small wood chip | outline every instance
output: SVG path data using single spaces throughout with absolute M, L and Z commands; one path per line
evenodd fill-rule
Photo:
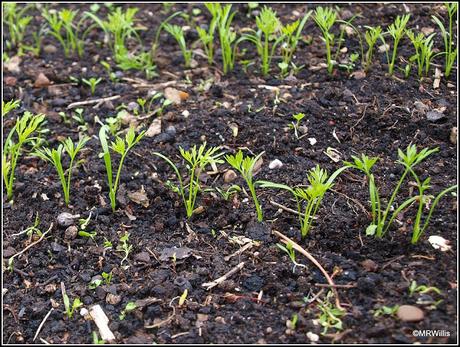
M 108 342 L 115 341 L 115 337 L 111 330 L 109 329 L 108 324 L 109 320 L 108 318 L 102 309 L 100 305 L 95 305 L 90 308 L 90 314 L 97 326 L 99 330 L 100 335 L 103 340 Z

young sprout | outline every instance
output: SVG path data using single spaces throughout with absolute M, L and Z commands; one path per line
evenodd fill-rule
M 453 29 L 453 25 L 458 8 L 458 4 L 454 2 L 450 3 L 444 3 L 447 9 L 449 20 L 448 32 L 440 19 L 433 15 L 432 18 L 435 23 L 439 26 L 444 43 L 444 50 L 443 54 L 445 55 L 445 71 L 444 73 L 445 77 L 449 77 L 453 66 L 457 57 L 457 47 L 453 48 L 453 43 L 452 39 L 454 34 Z
M 224 154 L 220 152 L 220 147 L 211 147 L 206 150 L 206 143 L 204 143 L 197 149 L 195 144 L 190 150 L 186 150 L 179 146 L 179 150 L 182 157 L 187 163 L 187 167 L 189 176 L 189 185 L 184 185 L 185 178 L 182 177 L 178 168 L 169 158 L 158 152 L 152 153 L 164 160 L 173 170 L 179 181 L 179 186 L 174 186 L 168 180 L 167 184 L 172 190 L 181 196 L 185 206 L 187 218 L 189 218 L 195 213 L 195 204 L 198 193 L 201 190 L 199 177 L 207 165 L 213 165 L 224 162 L 218 158 Z
M 20 103 L 20 100 L 11 100 L 6 103 L 2 100 L 2 118 L 12 110 L 19 107 Z
M 157 75 L 156 70 L 156 66 L 153 59 L 151 52 L 140 52 L 136 55 L 134 54 L 130 54 L 124 47 L 116 56 L 117 66 L 123 70 L 128 70 L 133 69 L 141 71 L 144 71 L 147 79 L 150 79 Z
M 41 50 L 44 37 L 47 31 L 47 28 L 43 25 L 36 31 L 32 32 L 33 44 L 23 46 L 24 49 L 31 52 L 37 57 L 39 57 Z
M 410 297 L 414 295 L 416 293 L 425 294 L 430 292 L 434 292 L 438 294 L 439 295 L 441 295 L 441 291 L 439 288 L 435 287 L 431 287 L 424 285 L 418 285 L 416 281 L 412 281 L 409 287 L 409 295 Z
M 137 33 L 134 25 L 135 23 L 135 16 L 139 8 L 128 8 L 125 10 L 118 6 L 115 10 L 108 14 L 107 19 L 104 21 L 94 14 L 90 12 L 85 12 L 85 15 L 91 18 L 105 33 L 107 37 L 106 42 L 108 42 L 111 49 L 115 56 L 116 63 L 121 63 L 117 58 L 121 55 L 127 53 L 126 44 L 127 40 L 134 37 L 140 42 L 140 39 Z
M 217 187 L 215 189 L 222 197 L 225 201 L 227 201 L 231 198 L 230 197 L 237 193 L 241 191 L 241 187 L 237 185 L 233 185 L 224 190 Z
M 333 70 L 332 52 L 331 52 L 334 41 L 334 35 L 330 31 L 332 27 L 336 21 L 337 13 L 334 9 L 330 8 L 317 7 L 315 11 L 314 18 L 315 21 L 322 33 L 323 39 L 326 45 L 326 49 L 327 69 L 329 74 L 331 74 Z
M 355 64 L 359 57 L 359 54 L 357 53 L 351 53 L 348 62 L 339 64 L 338 66 L 347 70 L 348 74 L 349 72 L 350 74 L 355 66 Z
M 289 66 L 292 62 L 299 40 L 300 42 L 301 33 L 305 25 L 312 13 L 310 9 L 301 20 L 297 20 L 291 23 L 282 26 L 281 31 L 283 35 L 283 38 L 281 46 L 282 57 L 282 61 L 279 65 L 282 70 L 286 71 Z M 281 67 L 280 64 L 284 64 Z M 283 76 L 285 73 L 282 72 Z
M 169 33 L 177 42 L 182 52 L 183 57 L 185 62 L 185 67 L 189 68 L 190 66 L 193 52 L 191 49 L 187 49 L 184 34 L 183 28 L 177 25 L 172 25 L 168 23 L 164 25 L 164 27 L 165 31 Z
M 388 32 L 393 39 L 393 50 L 391 60 L 389 56 L 388 49 L 385 50 L 387 58 L 389 69 L 389 74 L 392 75 L 393 73 L 396 59 L 398 46 L 400 41 L 404 35 L 406 26 L 410 18 L 410 13 L 405 15 L 396 17 L 395 22 L 388 26 Z M 385 46 L 386 44 L 382 34 L 380 37 Z
M 84 118 L 83 114 L 84 110 L 83 108 L 78 108 L 76 109 L 75 109 L 72 115 L 72 119 L 76 121 L 78 125 L 78 131 L 80 132 L 84 132 L 88 130 L 88 125 Z M 63 117 L 64 119 L 65 122 L 65 117 Z
M 374 317 L 378 317 L 384 315 L 388 315 L 392 316 L 396 314 L 399 308 L 399 305 L 396 305 L 392 306 L 383 306 L 375 310 L 373 314 Z
M 88 288 L 91 289 L 95 289 L 100 286 L 103 282 L 100 278 L 94 278 L 96 279 L 92 279 L 90 283 L 88 284 Z
M 304 267 L 305 269 L 305 265 L 301 264 L 296 261 L 296 256 L 295 251 L 293 247 L 291 242 L 289 242 L 285 245 L 278 243 L 275 245 L 288 255 L 290 259 L 294 265 L 293 270 L 293 274 L 295 271 L 295 269 L 297 266 Z
M 129 238 L 130 234 L 128 232 L 124 232 L 126 233 L 121 237 L 120 238 L 120 242 L 117 247 L 117 251 L 123 252 L 124 254 L 124 256 L 121 261 L 120 265 L 123 265 L 124 261 L 126 261 L 133 248 L 134 247 L 130 244 L 129 243 Z
M 217 18 L 213 17 L 208 27 L 208 28 L 207 32 L 205 29 L 198 26 L 196 28 L 199 38 L 203 46 L 206 55 L 208 60 L 208 64 L 211 65 L 214 61 L 214 38 L 217 22 Z
M 412 43 L 415 49 L 415 55 L 410 58 L 410 61 L 416 61 L 418 68 L 418 75 L 420 78 L 424 75 L 428 74 L 432 59 L 434 58 L 433 43 L 433 37 L 435 36 L 435 32 L 427 37 L 422 33 L 415 35 L 411 30 L 407 30 L 406 34 Z
M 89 139 L 90 138 L 84 135 L 75 145 L 70 137 L 67 138 L 61 142 L 57 149 L 53 149 L 45 148 L 37 149 L 34 154 L 40 158 L 51 163 L 55 168 L 58 174 L 61 184 L 62 189 L 64 194 L 64 200 L 66 205 L 68 206 L 70 201 L 70 185 L 73 168 L 74 161 L 78 153 L 84 146 Z M 62 165 L 62 156 L 63 152 L 67 153 L 70 158 L 70 162 L 66 178 L 65 172 Z
M 145 105 L 147 101 L 147 99 L 139 98 L 137 100 L 138 105 L 141 107 L 142 111 L 142 113 L 145 113 L 146 112 Z
M 302 237 L 306 237 L 311 228 L 317 212 L 320 206 L 325 193 L 332 188 L 333 182 L 339 174 L 349 167 L 345 166 L 337 169 L 330 177 L 325 169 L 321 169 L 319 165 L 317 165 L 307 173 L 307 178 L 310 185 L 306 188 L 296 187 L 292 188 L 286 185 L 265 181 L 259 181 L 260 186 L 264 188 L 270 188 L 287 190 L 293 195 L 297 203 L 297 211 L 298 211 Z M 305 205 L 304 211 L 302 212 L 303 205 Z
M 181 307 L 183 306 L 187 298 L 188 294 L 188 289 L 186 288 L 183 293 L 180 297 L 179 299 L 178 306 Z
M 289 127 L 294 130 L 295 137 L 298 139 L 303 138 L 301 137 L 305 135 L 299 136 L 299 135 L 298 131 L 300 127 L 300 123 L 301 121 L 305 116 L 305 114 L 303 113 L 299 113 L 292 116 L 295 121 L 296 122 L 291 122 L 291 124 L 289 124 Z
M 365 39 L 367 43 L 368 47 L 368 49 L 365 55 L 365 64 L 364 71 L 368 71 L 372 62 L 374 47 L 378 39 L 381 35 L 383 29 L 379 26 L 376 27 L 367 27 L 366 26 L 367 30 L 365 33 Z
M 103 244 L 104 250 L 108 250 L 113 248 L 113 245 L 111 241 L 106 238 L 104 238 L 104 242 Z
M 79 35 L 81 31 L 80 29 L 85 19 L 84 15 L 78 22 L 75 20 L 79 10 L 71 10 L 66 8 L 59 11 L 45 10 L 42 14 L 51 29 L 50 34 L 56 38 L 63 47 L 65 56 L 69 57 L 70 53 L 75 52 L 77 53 L 79 57 L 82 57 L 84 50 L 84 40 L 87 35 L 94 27 L 94 25 L 89 26 L 82 34 L 80 38 Z
M 235 155 L 226 155 L 225 158 L 229 165 L 230 165 L 241 174 L 247 185 L 249 189 L 256 208 L 257 218 L 259 222 L 263 222 L 263 214 L 261 206 L 257 197 L 255 187 L 258 182 L 253 181 L 255 175 L 254 170 L 256 164 L 264 153 L 263 151 L 255 157 L 243 156 L 243 153 L 240 149 Z
M 106 285 L 110 285 L 113 276 L 112 271 L 110 273 L 102 272 L 102 274 L 101 275 L 104 280 L 104 281 Z
M 394 189 L 387 203 L 387 207 L 383 210 L 382 202 L 376 185 L 374 176 L 370 171 L 379 158 L 370 158 L 363 154 L 360 157 L 352 156 L 354 162 L 343 162 L 346 166 L 357 169 L 365 174 L 368 178 L 370 201 L 371 201 L 372 223 L 366 228 L 366 235 L 374 235 L 378 238 L 382 238 L 386 233 L 399 213 L 415 202 L 419 200 L 419 207 L 414 225 L 414 229 L 412 239 L 412 243 L 416 243 L 428 225 L 433 211 L 442 196 L 456 189 L 457 185 L 452 186 L 439 193 L 433 203 L 422 227 L 421 224 L 421 219 L 424 207 L 428 201 L 427 197 L 423 194 L 425 190 L 429 188 L 429 178 L 422 183 L 414 171 L 414 168 L 432 154 L 439 150 L 426 148 L 417 153 L 416 145 L 408 145 L 405 154 L 402 150 L 398 149 L 399 160 L 396 162 L 406 167 Z M 405 179 L 409 174 L 413 176 L 417 183 L 419 190 L 419 195 L 406 199 L 397 209 L 393 205 L 397 195 Z
M 454 185 L 440 192 L 436 197 L 432 195 L 424 195 L 425 191 L 431 187 L 429 184 L 431 179 L 428 177 L 422 182 L 416 174 L 412 168 L 410 170 L 411 174 L 415 180 L 419 191 L 419 195 L 415 197 L 419 204 L 415 220 L 413 226 L 413 231 L 411 241 L 412 245 L 413 244 L 417 243 L 422 234 L 424 233 L 431 219 L 432 214 L 435 208 L 442 197 L 446 194 L 457 190 L 457 185 Z M 429 207 L 427 206 L 431 205 L 427 216 L 422 226 L 422 217 L 424 209 Z M 432 203 L 431 203 L 431 199 L 434 199 Z M 404 165 L 407 167 L 405 163 Z
M 137 306 L 135 302 L 128 302 L 125 307 L 122 311 L 119 317 L 120 320 L 124 320 L 126 316 L 127 313 L 134 311 L 137 307 Z
M 344 310 L 334 306 L 331 302 L 331 299 L 333 295 L 332 291 L 329 291 L 324 301 L 318 299 L 319 303 L 318 307 L 320 310 L 319 322 L 323 327 L 324 329 L 322 333 L 324 336 L 330 328 L 334 328 L 338 330 L 343 330 L 343 323 L 341 317 L 345 315 L 346 312 Z
M 91 18 L 105 33 L 107 42 L 114 55 L 114 59 L 118 67 L 124 70 L 133 69 L 143 71 L 149 80 L 156 75 L 153 52 L 143 50 L 136 54 L 128 51 L 127 45 L 127 41 L 134 38 L 141 47 L 142 45 L 141 40 L 136 30 L 134 18 L 139 8 L 128 8 L 124 10 L 120 7 L 118 7 L 109 13 L 106 20 L 102 20 L 93 13 L 85 11 L 85 15 Z
M 30 238 L 35 232 L 40 238 L 43 234 L 43 233 L 38 227 L 40 223 L 40 220 L 38 212 L 37 211 L 36 216 L 34 222 L 34 224 L 28 227 L 19 234 L 26 233 Z
M 102 81 L 102 78 L 95 78 L 93 77 L 89 79 L 90 80 L 84 78 L 83 77 L 82 82 L 89 86 L 91 91 L 91 95 L 94 95 L 96 90 L 96 86 Z
M 7 46 L 10 47 L 11 44 L 18 49 L 18 55 L 22 55 L 24 46 L 24 39 L 28 25 L 32 19 L 32 16 L 25 16 L 25 12 L 29 10 L 32 4 L 20 8 L 17 3 L 11 3 L 7 2 L 2 5 L 4 13 L 4 20 L 8 27 L 9 33 L 9 37 L 10 41 L 6 41 Z
M 166 107 L 172 104 L 171 100 L 164 97 L 164 95 L 160 92 L 158 92 L 153 95 L 152 96 L 149 102 L 149 103 L 148 109 L 149 113 L 152 107 L 152 103 L 156 100 L 159 99 L 160 103 L 159 102 L 159 107 L 152 112 L 155 115 L 161 116 L 163 113 Z
M 232 30 L 231 25 L 233 18 L 236 12 L 231 12 L 232 5 L 230 3 L 223 6 L 219 3 L 205 3 L 206 7 L 216 21 L 216 26 L 218 31 L 221 48 L 221 52 L 223 65 L 223 73 L 227 74 L 229 70 L 233 70 L 235 61 L 236 49 L 237 45 L 236 38 L 236 34 L 234 30 Z
M 118 136 L 116 137 L 115 142 L 112 142 L 110 148 L 109 148 L 107 136 L 107 126 L 103 125 L 99 132 L 99 137 L 103 151 L 100 155 L 104 160 L 106 169 L 109 188 L 109 194 L 112 210 L 115 211 L 116 205 L 116 193 L 118 188 L 122 166 L 129 151 L 141 140 L 146 131 L 142 131 L 136 136 L 133 126 L 131 127 L 126 134 L 124 139 Z M 115 178 L 115 183 L 113 180 L 112 165 L 110 149 L 121 156 Z
M 45 115 L 40 114 L 38 115 L 32 115 L 30 112 L 26 111 L 22 117 L 18 118 L 14 127 L 10 131 L 4 143 L 2 158 L 2 172 L 8 200 L 11 200 L 13 195 L 13 187 L 15 176 L 15 170 L 17 163 L 19 157 L 25 144 L 38 138 L 32 136 L 35 131 L 37 131 L 41 124 L 45 120 Z M 17 142 L 14 142 L 13 135 L 16 134 Z
M 259 55 L 261 58 L 262 75 L 266 76 L 270 69 L 270 64 L 276 49 L 276 48 L 283 38 L 281 31 L 281 23 L 277 16 L 276 12 L 271 7 L 264 6 L 260 13 L 256 18 L 256 24 L 259 31 L 253 34 L 245 34 L 243 37 L 244 40 L 248 40 L 255 44 Z M 272 37 L 276 37 L 270 48 L 269 41 Z M 262 33 L 264 37 L 262 40 Z
M 79 230 L 78 232 L 78 236 L 79 236 L 91 239 L 97 246 L 97 244 L 95 237 L 97 236 L 97 232 L 91 232 L 83 230 Z
M 288 327 L 292 330 L 295 330 L 297 325 L 298 319 L 298 314 L 293 314 L 291 318 L 292 319 L 287 320 L 286 325 Z
M 70 320 L 72 318 L 75 311 L 76 310 L 80 307 L 84 305 L 83 304 L 78 297 L 74 299 L 74 300 L 71 306 L 70 304 L 70 300 L 67 294 L 66 293 L 62 293 L 65 310 L 67 316 Z
M 105 340 L 101 339 L 100 340 L 96 331 L 92 331 L 91 337 L 92 337 L 93 344 L 105 344 Z

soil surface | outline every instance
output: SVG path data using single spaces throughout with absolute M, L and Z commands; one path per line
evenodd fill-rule
M 303 31 L 306 42 L 300 42 L 295 63 L 307 65 L 293 78 L 280 79 L 274 65 L 269 79 L 262 79 L 256 63 L 245 74 L 240 63 L 228 76 L 222 76 L 219 51 L 216 65 L 209 67 L 205 58 L 195 54 L 197 67 L 185 70 L 178 46 L 167 34 L 162 34 L 156 60 L 158 76 L 147 82 L 142 71 L 120 71 L 112 64 L 119 80 L 113 82 L 100 62 L 111 58 L 111 51 L 103 44 L 104 34 L 97 28 L 90 33 L 83 58 L 64 57 L 58 42 L 49 36 L 42 44 L 58 48 L 44 50 L 39 57 L 23 55 L 19 73 L 4 71 L 4 99 L 21 98 L 21 106 L 3 118 L 3 137 L 10 131 L 16 117 L 26 110 L 47 114 L 45 139 L 52 148 L 67 135 L 78 140 L 78 125 L 67 106 L 74 102 L 119 95 L 117 100 L 82 107 L 90 141 L 80 155 L 81 163 L 73 173 L 70 207 L 65 206 L 57 174 L 51 165 L 25 152 L 16 170 L 13 204 L 3 196 L 3 343 L 79 343 L 92 343 L 92 331 L 99 331 L 93 322 L 80 315 L 80 307 L 70 320 L 65 314 L 61 289 L 62 282 L 71 301 L 80 297 L 84 308 L 99 304 L 109 319 L 109 326 L 118 343 L 310 343 L 318 338 L 320 343 L 453 343 L 457 341 L 457 207 L 456 198 L 449 195 L 441 200 L 425 233 L 416 245 L 409 244 L 416 207 L 405 210 L 383 240 L 364 235 L 370 220 L 366 178 L 351 169 L 339 176 L 332 190 L 326 194 L 310 234 L 301 240 L 297 216 L 275 204 L 296 208 L 288 193 L 257 189 L 265 217 L 264 225 L 256 222 L 253 201 L 242 191 L 226 200 L 216 191 L 202 191 L 196 204 L 204 210 L 187 221 L 182 200 L 165 185 L 166 180 L 176 181 L 172 170 L 152 153 L 157 151 L 173 159 L 183 171 L 185 164 L 179 159 L 179 146 L 187 148 L 204 141 L 231 154 L 241 148 L 254 155 L 266 151 L 257 178 L 292 185 L 308 184 L 306 172 L 317 164 L 331 172 L 341 167 L 341 162 L 361 153 L 381 158 L 374 169 L 381 196 L 388 198 L 403 170 L 397 162 L 397 151 L 413 143 L 420 149 L 439 147 L 439 151 L 416 168 L 422 179 L 430 176 L 433 195 L 456 182 L 457 152 L 449 137 L 457 119 L 456 66 L 450 80 L 442 78 L 439 87 L 434 88 L 434 70 L 420 82 L 414 70 L 407 80 L 398 69 L 393 77 L 388 76 L 384 53 L 375 52 L 375 61 L 365 78 L 337 68 L 331 77 L 324 67 L 324 45 L 311 18 Z M 187 100 L 166 107 L 161 119 L 161 134 L 144 138 L 127 157 L 122 171 L 117 212 L 111 212 L 104 163 L 98 156 L 101 150 L 97 135 L 101 120 L 117 115 L 117 107 L 147 96 L 150 89 L 162 91 L 169 80 L 172 87 L 190 94 Z M 446 18 L 441 5 L 362 5 L 340 5 L 341 19 L 360 13 L 354 25 L 389 25 L 398 14 L 411 13 L 410 27 L 437 29 L 430 19 L 433 14 Z M 298 267 L 275 245 L 281 240 L 270 231 L 279 231 L 309 251 L 333 278 L 344 310 L 341 330 L 331 328 L 323 335 L 319 305 L 329 291 L 325 277 L 309 260 L 297 252 Z M 209 17 L 204 6 L 175 5 L 168 13 L 160 4 L 139 4 L 138 20 L 145 27 L 140 36 L 150 46 L 159 23 L 176 10 L 190 11 L 196 6 L 203 11 L 190 20 L 205 24 Z M 86 230 L 98 233 L 93 239 L 74 235 L 55 220 L 62 211 L 91 218 Z M 423 310 L 423 320 L 405 323 L 395 315 L 374 316 L 376 309 L 411 304 Z M 232 182 L 223 182 L 228 164 L 220 164 L 217 171 L 201 176 L 203 188 L 245 185 L 240 176 Z M 8 258 L 39 239 L 39 235 L 15 235 L 33 224 L 37 215 L 40 220 L 38 227 L 43 233 L 52 225 L 46 237 L 15 259 L 13 271 L 7 271 Z M 284 24 L 314 6 L 304 5 L 274 5 Z M 254 17 L 246 5 L 234 5 L 238 12 L 233 23 L 237 29 L 254 25 Z M 298 140 L 289 126 L 293 115 L 303 111 L 306 135 Z M 451 242 L 451 251 L 435 250 L 428 241 L 429 235 L 440 235 Z M 217 286 L 208 290 L 202 284 L 213 281 L 244 261 L 243 267 Z M 70 79 L 103 77 L 92 97 L 87 86 Z M 417 329 L 446 330 L 443 337 L 415 337 L 412 332 Z M 123 253 L 116 250 L 127 231 L 132 250 L 122 265 Z M 441 290 L 410 295 L 409 287 L 412 281 Z M 89 284 L 104 272 L 112 274 L 112 281 L 91 289 Z M 25 40 L 29 39 L 42 20 L 37 10 L 30 11 L 35 15 Z M 41 89 L 33 86 L 39 73 L 44 73 L 52 84 Z M 357 36 L 345 36 L 348 52 L 359 51 Z M 255 50 L 247 43 L 239 49 L 245 60 L 255 58 Z M 154 119 L 142 112 L 133 119 L 148 128 Z M 402 40 L 399 54 L 405 57 L 412 55 L 411 42 Z M 417 192 L 405 181 L 398 202 Z M 434 122 L 427 119 L 427 111 L 442 110 L 442 118 Z M 326 153 L 329 147 L 339 151 L 339 162 L 334 162 Z M 127 303 L 136 302 L 136 308 L 119 318 Z M 270 170 L 269 163 L 278 158 L 284 165 Z M 297 313 L 298 319 L 295 329 L 286 322 Z M 66 125 L 59 112 L 67 113 L 71 123 Z M 37 329 L 53 307 L 36 340 Z M 52 5 L 78 7 L 81 13 L 89 8 L 82 5 Z M 443 58 L 436 58 L 433 66 L 442 68 Z M 187 43 L 196 40 L 195 32 L 187 34 Z M 188 289 L 185 303 L 179 306 L 179 298 Z M 112 241 L 113 248 L 104 250 L 104 241 Z M 435 46 L 442 50 L 442 43 L 438 33 Z M 251 241 L 253 246 L 235 253 Z M 98 13 L 103 16 L 107 10 L 103 5 Z M 147 197 L 139 201 L 134 192 Z M 186 26 L 183 18 L 174 21 Z

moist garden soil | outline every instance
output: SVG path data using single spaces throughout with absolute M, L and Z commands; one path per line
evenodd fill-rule
M 449 139 L 457 118 L 456 67 L 450 80 L 442 79 L 439 88 L 433 88 L 434 75 L 419 81 L 414 70 L 407 80 L 397 70 L 396 77 L 388 76 L 384 53 L 375 52 L 375 62 L 365 78 L 338 69 L 330 76 L 321 64 L 325 62 L 324 45 L 311 18 L 302 32 L 313 39 L 310 45 L 302 42 L 296 55 L 298 64 L 307 64 L 294 78 L 280 79 L 274 65 L 270 77 L 262 79 L 255 63 L 245 73 L 239 64 L 226 76 L 221 76 L 219 53 L 217 67 L 208 67 L 206 59 L 196 55 L 198 66 L 185 70 L 177 43 L 163 33 L 157 59 L 158 75 L 143 88 L 134 82 L 145 78 L 142 72 L 123 71 L 118 82 L 112 82 L 99 62 L 111 58 L 111 51 L 102 44 L 104 34 L 97 28 L 90 35 L 83 58 L 65 58 L 57 42 L 47 36 L 43 44 L 58 47 L 56 52 L 49 48 L 38 57 L 23 56 L 19 73 L 4 72 L 4 99 L 21 98 L 21 106 L 3 119 L 3 137 L 24 110 L 46 114 L 47 141 L 52 148 L 66 136 L 78 139 L 77 122 L 66 126 L 59 115 L 73 102 L 119 95 L 116 101 L 83 107 L 91 139 L 79 157 L 84 159 L 73 175 L 70 207 L 64 205 L 59 181 L 53 167 L 29 155 L 22 156 L 17 168 L 13 204 L 3 196 L 3 343 L 21 343 L 91 343 L 96 325 L 76 312 L 71 320 L 65 316 L 61 290 L 62 281 L 71 300 L 79 296 L 86 309 L 98 303 L 109 318 L 109 326 L 119 343 L 311 343 L 311 333 L 319 335 L 319 342 L 372 343 L 456 342 L 457 298 L 457 203 L 452 196 L 443 197 L 426 232 L 415 246 L 409 243 L 415 208 L 406 210 L 382 241 L 365 235 L 365 230 L 370 221 L 366 179 L 356 171 L 346 170 L 325 197 L 310 234 L 301 240 L 297 216 L 272 203 L 295 208 L 290 195 L 270 190 L 258 190 L 265 217 L 264 225 L 256 223 L 253 202 L 243 191 L 225 201 L 217 192 L 200 194 L 197 205 L 204 210 L 187 221 L 180 198 L 165 186 L 166 180 L 176 181 L 169 167 L 152 153 L 158 151 L 184 166 L 177 154 L 179 146 L 186 148 L 205 141 L 230 153 L 242 148 L 255 154 L 265 151 L 257 178 L 293 185 L 307 184 L 306 172 L 317 164 L 331 172 L 355 155 L 379 156 L 375 172 L 381 195 L 388 198 L 403 170 L 396 162 L 398 149 L 413 143 L 420 149 L 439 147 L 439 151 L 416 169 L 422 178 L 430 176 L 434 194 L 456 182 L 457 148 Z M 105 174 L 95 117 L 103 120 L 117 113 L 116 107 L 146 96 L 150 89 L 162 91 L 169 80 L 172 87 L 190 94 L 180 105 L 169 105 L 162 116 L 162 134 L 144 138 L 128 156 L 123 167 L 117 212 L 111 213 Z M 321 291 L 317 299 L 326 300 L 326 279 L 314 265 L 297 252 L 297 261 L 306 266 L 297 268 L 275 244 L 281 241 L 271 231 L 278 230 L 308 250 L 334 278 L 342 305 L 346 310 L 342 330 L 329 329 L 323 336 L 323 328 L 314 322 L 319 316 L 318 300 L 308 301 Z M 356 25 L 389 25 L 398 14 L 411 13 L 410 27 L 435 28 L 430 15 L 446 16 L 441 5 L 363 4 L 339 6 L 342 19 L 361 12 Z M 139 4 L 138 21 L 147 28 L 140 34 L 146 45 L 150 45 L 158 24 L 168 16 L 160 4 Z M 91 218 L 88 230 L 98 232 L 94 239 L 70 235 L 55 220 L 62 211 Z M 411 304 L 424 310 L 424 319 L 416 323 L 400 321 L 395 315 L 373 316 L 378 307 Z M 32 225 L 38 214 L 43 233 L 53 224 L 46 238 L 15 259 L 13 272 L 6 270 L 7 259 L 39 238 L 13 235 Z M 231 183 L 223 182 L 227 164 L 220 164 L 218 170 L 202 176 L 203 187 L 225 187 L 245 184 L 239 177 Z M 294 18 L 293 10 L 303 13 L 313 5 L 273 5 L 284 23 Z M 307 135 L 297 140 L 289 126 L 293 114 L 304 112 Z M 246 5 L 234 5 L 238 12 L 233 25 L 242 28 L 255 24 Z M 69 78 L 103 77 L 93 97 L 85 85 L 73 84 Z M 207 290 L 201 285 L 223 275 L 242 262 L 245 266 L 217 287 Z M 115 249 L 126 231 L 133 249 L 125 263 L 121 266 L 122 254 Z M 435 250 L 427 240 L 429 235 L 439 235 L 452 242 L 450 251 Z M 411 281 L 439 288 L 442 293 L 408 294 Z M 94 276 L 112 271 L 112 282 L 90 290 L 89 285 Z M 449 337 L 414 337 L 413 329 L 446 330 Z M 44 73 L 52 83 L 49 87 L 33 88 L 38 73 Z M 428 120 L 425 111 L 444 108 L 443 117 L 435 122 Z M 412 54 L 412 45 L 404 39 L 398 53 L 406 58 Z M 244 237 L 259 243 L 230 258 L 245 242 Z M 136 302 L 137 308 L 120 320 L 119 316 L 128 302 Z M 355 36 L 346 37 L 348 52 L 359 50 Z M 329 146 L 340 152 L 340 163 L 325 154 Z M 146 194 L 149 203 L 135 203 L 132 192 Z M 31 35 L 41 19 L 37 10 L 27 37 Z M 34 342 L 36 330 L 52 307 L 54 308 Z M 298 314 L 296 329 L 289 329 L 285 322 Z M 195 19 L 200 23 L 208 21 L 207 12 L 201 4 L 202 13 Z M 268 164 L 278 158 L 284 165 L 271 171 Z M 245 45 L 247 59 L 255 58 L 254 48 Z M 178 298 L 188 288 L 186 303 L 179 307 Z M 171 9 L 191 12 L 192 6 L 182 4 Z M 113 249 L 104 251 L 104 239 L 112 241 Z M 411 195 L 409 185 L 405 184 L 400 196 Z M 154 119 L 146 117 L 139 122 L 148 127 Z M 183 248 L 173 259 L 171 247 Z M 73 4 L 65 6 L 88 10 L 86 6 Z M 439 33 L 435 44 L 442 49 Z M 187 43 L 197 38 L 189 34 Z M 98 14 L 105 15 L 104 5 Z

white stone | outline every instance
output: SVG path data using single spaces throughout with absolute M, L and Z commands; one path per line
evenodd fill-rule
M 276 159 L 272 161 L 271 161 L 269 165 L 269 169 L 275 169 L 280 168 L 284 165 L 283 164 L 280 160 Z

